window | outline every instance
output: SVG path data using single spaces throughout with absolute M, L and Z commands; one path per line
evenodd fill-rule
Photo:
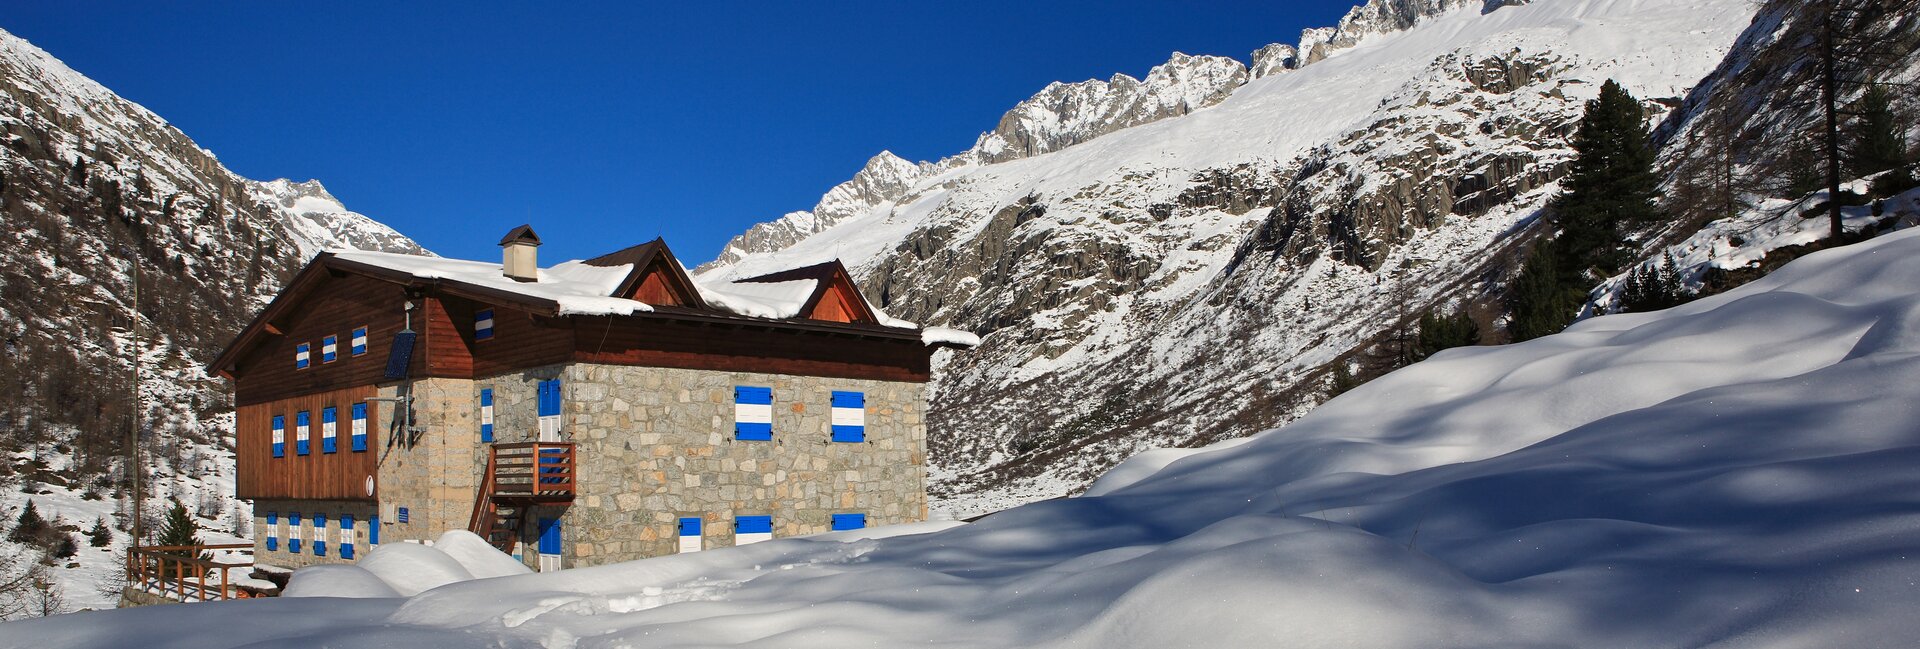
M 538 382 L 538 420 L 540 441 L 549 442 L 560 442 L 561 422 L 561 379 L 552 379 Z
M 314 532 L 312 542 L 314 556 L 326 557 L 327 551 L 326 516 L 322 513 L 315 513 L 312 518 L 313 522 Z
M 333 335 L 324 336 L 322 341 L 321 362 L 326 363 L 334 362 L 337 358 L 337 336 Z
M 862 529 L 866 527 L 866 515 L 862 513 L 841 513 L 831 515 L 831 530 L 836 531 Z
M 329 406 L 322 409 L 321 414 L 321 449 L 323 454 L 332 454 L 337 452 L 337 408 Z
M 379 536 L 381 519 L 378 514 L 370 516 L 368 523 L 368 546 L 379 546 L 380 540 Z
M 864 442 L 865 415 L 864 392 L 834 391 L 831 395 L 831 439 L 835 442 Z
M 301 516 L 298 512 L 293 512 L 288 514 L 288 524 L 289 528 L 288 541 L 288 552 L 296 554 L 301 553 L 303 536 Z
M 702 519 L 698 517 L 683 517 L 678 519 L 679 553 L 696 552 L 702 550 Z
M 736 516 L 735 546 L 772 540 L 772 517 L 767 515 Z
M 352 330 L 350 341 L 350 354 L 353 356 L 359 356 L 364 355 L 367 351 L 368 329 L 365 325 Z
M 297 455 L 308 455 L 310 451 L 309 433 L 310 429 L 310 411 L 299 411 L 296 415 L 296 438 L 295 443 Z
M 483 309 L 476 312 L 475 317 L 475 340 L 488 340 L 492 338 L 494 334 L 494 311 L 491 309 Z
M 277 551 L 278 547 L 278 517 L 276 512 L 265 512 L 265 523 L 264 546 L 267 551 Z
M 542 518 L 539 522 L 540 533 L 538 546 L 539 554 L 539 568 L 541 572 L 549 572 L 561 570 L 562 528 L 560 520 L 552 518 Z
M 296 369 L 307 369 L 310 365 L 310 344 L 306 343 L 301 343 L 296 346 L 296 356 L 295 361 Z
M 771 441 L 772 396 L 770 387 L 735 386 L 735 424 L 736 440 Z
M 365 402 L 352 404 L 351 415 L 351 450 L 355 452 L 364 452 L 368 449 L 367 428 L 368 407 Z
M 285 417 L 282 415 L 276 415 L 272 417 L 271 425 L 272 437 L 272 457 L 281 458 L 285 456 Z
M 355 546 L 357 542 L 354 516 L 343 514 L 339 521 L 340 530 L 339 555 L 342 559 L 353 559 L 355 555 Z
M 480 438 L 483 443 L 493 443 L 494 426 L 493 421 L 493 389 L 488 388 L 480 390 Z

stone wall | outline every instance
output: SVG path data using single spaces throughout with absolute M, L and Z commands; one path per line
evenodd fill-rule
M 923 384 L 781 375 L 584 364 L 566 365 L 563 381 L 565 438 L 577 443 L 578 495 L 562 517 L 566 566 L 589 566 L 677 552 L 677 518 L 698 516 L 704 520 L 704 546 L 710 548 L 732 546 L 735 515 L 772 515 L 775 537 L 828 532 L 832 513 L 864 513 L 869 526 L 920 521 L 926 519 L 924 388 Z M 736 441 L 733 432 L 735 386 L 772 387 L 774 404 L 773 441 Z M 831 442 L 831 391 L 859 391 L 866 394 L 866 441 L 854 443 Z M 516 393 L 530 403 L 534 384 L 517 376 L 481 381 L 495 385 L 496 422 L 502 422 L 504 397 Z M 537 533 L 530 524 L 525 542 L 532 544 Z
M 292 568 L 338 560 L 338 517 L 353 514 L 366 552 L 367 520 L 380 516 L 380 541 L 433 540 L 446 530 L 467 528 L 484 469 L 488 447 L 479 441 L 479 389 L 493 389 L 495 442 L 510 443 L 537 439 L 537 382 L 560 377 L 563 391 L 563 440 L 576 442 L 578 493 L 572 506 L 528 511 L 523 556 L 534 565 L 540 518 L 562 520 L 565 567 L 597 565 L 677 552 L 677 518 L 703 518 L 705 548 L 732 546 L 735 515 L 771 515 L 776 537 L 828 532 L 832 513 L 863 513 L 870 526 L 925 520 L 925 396 L 923 384 L 779 375 L 568 363 L 476 380 L 435 378 L 411 382 L 415 433 L 401 430 L 392 407 L 378 408 L 379 451 L 378 504 L 267 500 L 256 504 L 256 548 L 260 562 Z M 771 387 L 774 401 L 773 441 L 736 441 L 733 432 L 734 386 Z M 831 442 L 831 391 L 859 391 L 866 395 L 866 437 L 862 443 Z M 298 555 L 286 552 L 286 512 L 299 511 L 308 526 L 314 513 L 326 513 L 329 557 L 313 557 L 310 544 Z M 264 512 L 279 513 L 279 550 L 266 552 Z M 382 387 L 380 397 L 399 396 L 397 386 Z M 406 524 L 394 516 L 402 506 L 409 510 Z
M 477 389 L 474 380 L 435 378 L 409 382 L 414 397 L 412 431 L 403 431 L 393 422 L 393 408 L 381 408 L 380 426 L 386 434 L 381 441 L 377 495 L 382 509 L 382 541 L 432 540 L 448 530 L 467 529 L 487 456 L 479 438 Z M 397 386 L 382 387 L 381 397 L 397 396 Z M 407 522 L 402 523 L 397 515 L 399 508 L 407 508 Z
M 376 511 L 372 503 L 341 501 L 294 500 L 274 500 L 262 499 L 254 502 L 253 537 L 255 563 L 291 568 L 328 563 L 345 563 L 339 552 L 341 537 L 341 516 L 350 515 L 355 518 L 356 544 L 356 557 L 361 556 L 370 549 L 369 525 Z M 289 552 L 289 514 L 295 512 L 301 515 L 303 543 L 300 553 Z M 327 545 L 326 556 L 319 556 L 314 553 L 312 541 L 323 537 Z M 326 520 L 323 528 L 316 529 L 313 524 L 314 514 L 323 514 Z M 277 539 L 276 549 L 268 550 L 264 541 L 270 535 Z M 276 514 L 276 521 L 270 530 L 265 516 L 269 513 Z

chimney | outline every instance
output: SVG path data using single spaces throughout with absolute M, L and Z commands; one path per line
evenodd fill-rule
M 523 282 L 537 282 L 538 272 L 536 249 L 541 244 L 540 240 L 528 224 L 523 224 L 510 231 L 499 243 L 503 250 L 503 274 L 507 277 Z

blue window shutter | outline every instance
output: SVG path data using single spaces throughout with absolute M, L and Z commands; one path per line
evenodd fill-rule
M 301 515 L 297 512 L 288 513 L 288 523 L 290 530 L 288 545 L 288 552 L 296 554 L 300 553 L 302 548 L 301 546 L 303 533 L 300 529 L 301 521 Z
M 272 417 L 271 433 L 272 431 L 272 456 L 276 458 L 281 458 L 285 456 L 285 437 L 286 433 L 285 418 L 283 415 L 276 415 Z
M 368 413 L 367 404 L 363 402 L 352 405 L 351 415 L 352 419 L 351 438 L 351 449 L 356 452 L 365 452 L 368 446 L 367 434 L 367 424 Z
M 831 439 L 835 442 L 863 442 L 865 429 L 865 413 L 864 392 L 834 391 L 831 395 Z
M 847 513 L 843 514 L 832 514 L 831 519 L 832 530 L 837 531 L 845 530 L 862 529 L 866 527 L 866 515 L 863 513 Z
M 751 516 L 736 516 L 736 534 L 767 533 L 772 533 L 772 517 L 768 515 L 755 515 Z
M 313 519 L 314 537 L 312 541 L 315 556 L 326 556 L 327 546 L 326 548 L 325 533 L 326 518 L 325 514 L 315 513 Z
M 475 340 L 487 340 L 492 338 L 494 334 L 494 309 L 483 309 L 475 312 Z
M 322 409 L 322 427 L 321 442 L 323 454 L 337 453 L 337 407 L 329 406 Z
M 369 517 L 368 526 L 368 542 L 369 546 L 374 546 L 380 543 L 379 535 L 380 533 L 380 519 L 377 514 Z
M 311 360 L 311 356 L 310 352 L 311 348 L 310 344 L 306 343 L 300 343 L 296 345 L 296 356 L 295 361 L 296 369 L 304 369 L 310 366 Z
M 364 355 L 367 350 L 368 328 L 364 326 L 353 329 L 350 341 L 350 355 L 355 356 Z
M 309 411 L 298 411 L 296 415 L 296 438 L 295 443 L 297 455 L 308 455 L 310 451 L 311 419 Z
M 265 512 L 266 532 L 264 542 L 265 549 L 269 551 L 277 551 L 278 547 L 277 530 L 278 517 L 276 512 Z
M 333 335 L 323 336 L 321 360 L 324 364 L 334 362 L 337 358 L 337 336 Z
M 487 388 L 480 391 L 481 420 L 480 427 L 480 435 L 482 443 L 492 443 L 494 438 L 493 411 L 493 389 Z
M 540 532 L 538 548 L 540 554 L 557 555 L 561 553 L 561 542 L 562 526 L 559 519 L 543 518 L 540 521 Z
M 767 441 L 772 440 L 772 393 L 770 387 L 748 386 L 735 386 L 735 424 L 736 440 Z
M 561 396 L 560 383 L 559 379 L 542 380 L 539 384 L 540 391 L 538 405 L 538 416 L 552 416 L 560 414 Z
M 679 536 L 700 536 L 702 533 L 702 519 L 698 517 L 683 517 L 679 519 Z
M 341 537 L 339 552 L 339 556 L 344 559 L 353 559 L 355 555 L 354 538 L 355 529 L 354 525 L 355 521 L 353 515 L 342 515 L 340 519 Z

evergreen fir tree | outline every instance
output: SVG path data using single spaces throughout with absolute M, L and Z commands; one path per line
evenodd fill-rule
M 1356 379 L 1345 361 L 1338 361 L 1333 373 L 1329 390 L 1329 398 L 1336 397 L 1360 385 L 1360 381 Z
M 58 540 L 53 546 L 50 551 L 53 558 L 65 559 L 75 556 L 78 552 L 78 545 L 72 535 L 67 533 L 62 533 L 58 535 Z
M 111 543 L 113 539 L 113 532 L 107 525 L 104 517 L 96 518 L 96 523 L 91 530 L 87 533 L 91 547 L 108 547 Z
M 1892 96 L 1883 86 L 1874 85 L 1865 92 L 1858 105 L 1858 122 L 1853 134 L 1853 173 L 1857 176 L 1865 176 L 1908 164 L 1909 156 L 1903 127 L 1893 109 Z
M 1640 103 L 1618 84 L 1611 80 L 1604 83 L 1599 97 L 1587 103 L 1585 115 L 1571 145 L 1577 154 L 1565 183 L 1566 189 L 1556 205 L 1560 234 L 1562 280 L 1579 282 L 1590 268 L 1610 274 L 1622 258 L 1623 230 L 1650 222 L 1660 215 L 1654 203 L 1659 179 L 1653 168 L 1654 156 Z
M 176 499 L 170 499 L 172 504 L 165 517 L 160 534 L 154 544 L 161 546 L 198 546 L 204 544 L 198 537 L 198 525 L 189 514 L 185 506 Z M 202 552 L 202 558 L 209 558 L 211 554 Z
M 15 527 L 9 535 L 9 539 L 21 543 L 41 544 L 52 530 L 46 520 L 40 516 L 33 501 L 29 499 L 16 521 Z
M 1557 241 L 1546 241 L 1536 246 L 1509 290 L 1509 304 L 1512 314 L 1508 328 L 1512 340 L 1518 342 L 1557 333 L 1571 323 L 1576 313 L 1577 303 L 1567 287 L 1569 283 L 1562 280 L 1560 268 L 1565 265 L 1556 258 L 1559 254 Z
M 1418 336 L 1408 355 L 1408 362 L 1416 362 L 1423 360 L 1444 349 L 1475 345 L 1480 342 L 1480 334 L 1478 326 L 1466 312 L 1445 315 L 1429 311 L 1420 318 Z

